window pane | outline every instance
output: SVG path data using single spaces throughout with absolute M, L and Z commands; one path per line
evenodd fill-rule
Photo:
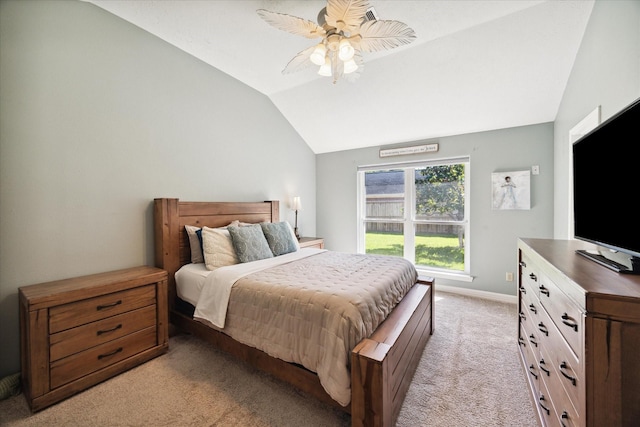
M 464 260 L 464 225 L 432 224 L 416 224 L 415 249 L 415 256 L 417 265 L 460 271 L 465 271 Z
M 439 221 L 464 221 L 464 164 L 454 164 L 425 167 L 416 169 L 415 176 L 415 184 L 416 194 L 415 207 L 416 219 L 425 219 Z
M 373 171 L 365 173 L 366 214 L 366 218 L 392 218 L 396 219 L 403 218 L 404 214 L 404 170 L 385 170 L 383 171 Z
M 404 252 L 404 242 L 403 223 L 397 223 L 367 222 L 365 225 L 366 229 L 365 240 L 365 253 L 372 254 L 392 255 L 402 257 Z

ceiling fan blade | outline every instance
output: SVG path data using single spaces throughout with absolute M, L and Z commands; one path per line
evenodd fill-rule
M 379 20 L 377 21 L 366 21 L 360 28 L 359 36 L 362 38 L 355 37 L 354 44 L 360 49 L 365 52 L 371 52 L 390 49 L 410 43 L 416 38 L 415 31 L 402 22 L 391 20 Z
M 367 0 L 327 0 L 326 15 L 325 19 L 327 24 L 338 29 L 338 31 L 344 31 L 352 34 L 356 33 L 362 22 L 369 5 Z
M 312 46 L 300 52 L 293 58 L 289 62 L 285 68 L 283 69 L 282 74 L 290 74 L 307 68 L 314 64 L 311 62 L 310 57 L 316 46 Z
M 262 9 L 258 9 L 257 12 L 259 16 L 271 25 L 281 30 L 283 30 L 293 34 L 302 36 L 311 39 L 323 37 L 325 34 L 325 30 L 316 23 L 308 20 L 290 15 L 273 12 Z

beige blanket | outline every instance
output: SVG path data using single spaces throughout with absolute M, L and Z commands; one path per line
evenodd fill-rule
M 351 351 L 357 343 L 372 333 L 416 282 L 417 272 L 411 263 L 401 258 L 327 251 L 302 259 L 249 274 L 238 280 L 232 288 L 229 300 L 224 332 L 237 340 L 283 360 L 300 364 L 318 374 L 321 383 L 329 395 L 343 406 L 349 404 L 351 396 L 349 366 Z

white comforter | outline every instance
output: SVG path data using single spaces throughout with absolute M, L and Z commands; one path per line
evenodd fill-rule
M 316 373 L 329 396 L 345 407 L 351 400 L 349 364 L 351 351 L 355 345 L 374 331 L 417 280 L 417 273 L 413 264 L 401 258 L 308 249 L 266 260 L 220 268 L 209 274 L 203 283 L 201 295 L 196 305 L 195 318 L 220 329 L 233 338 L 283 360 L 299 364 Z

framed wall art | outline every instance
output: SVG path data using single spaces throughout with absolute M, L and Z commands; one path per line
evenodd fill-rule
M 530 170 L 524 170 L 522 171 L 496 172 L 492 173 L 492 210 L 530 210 Z

